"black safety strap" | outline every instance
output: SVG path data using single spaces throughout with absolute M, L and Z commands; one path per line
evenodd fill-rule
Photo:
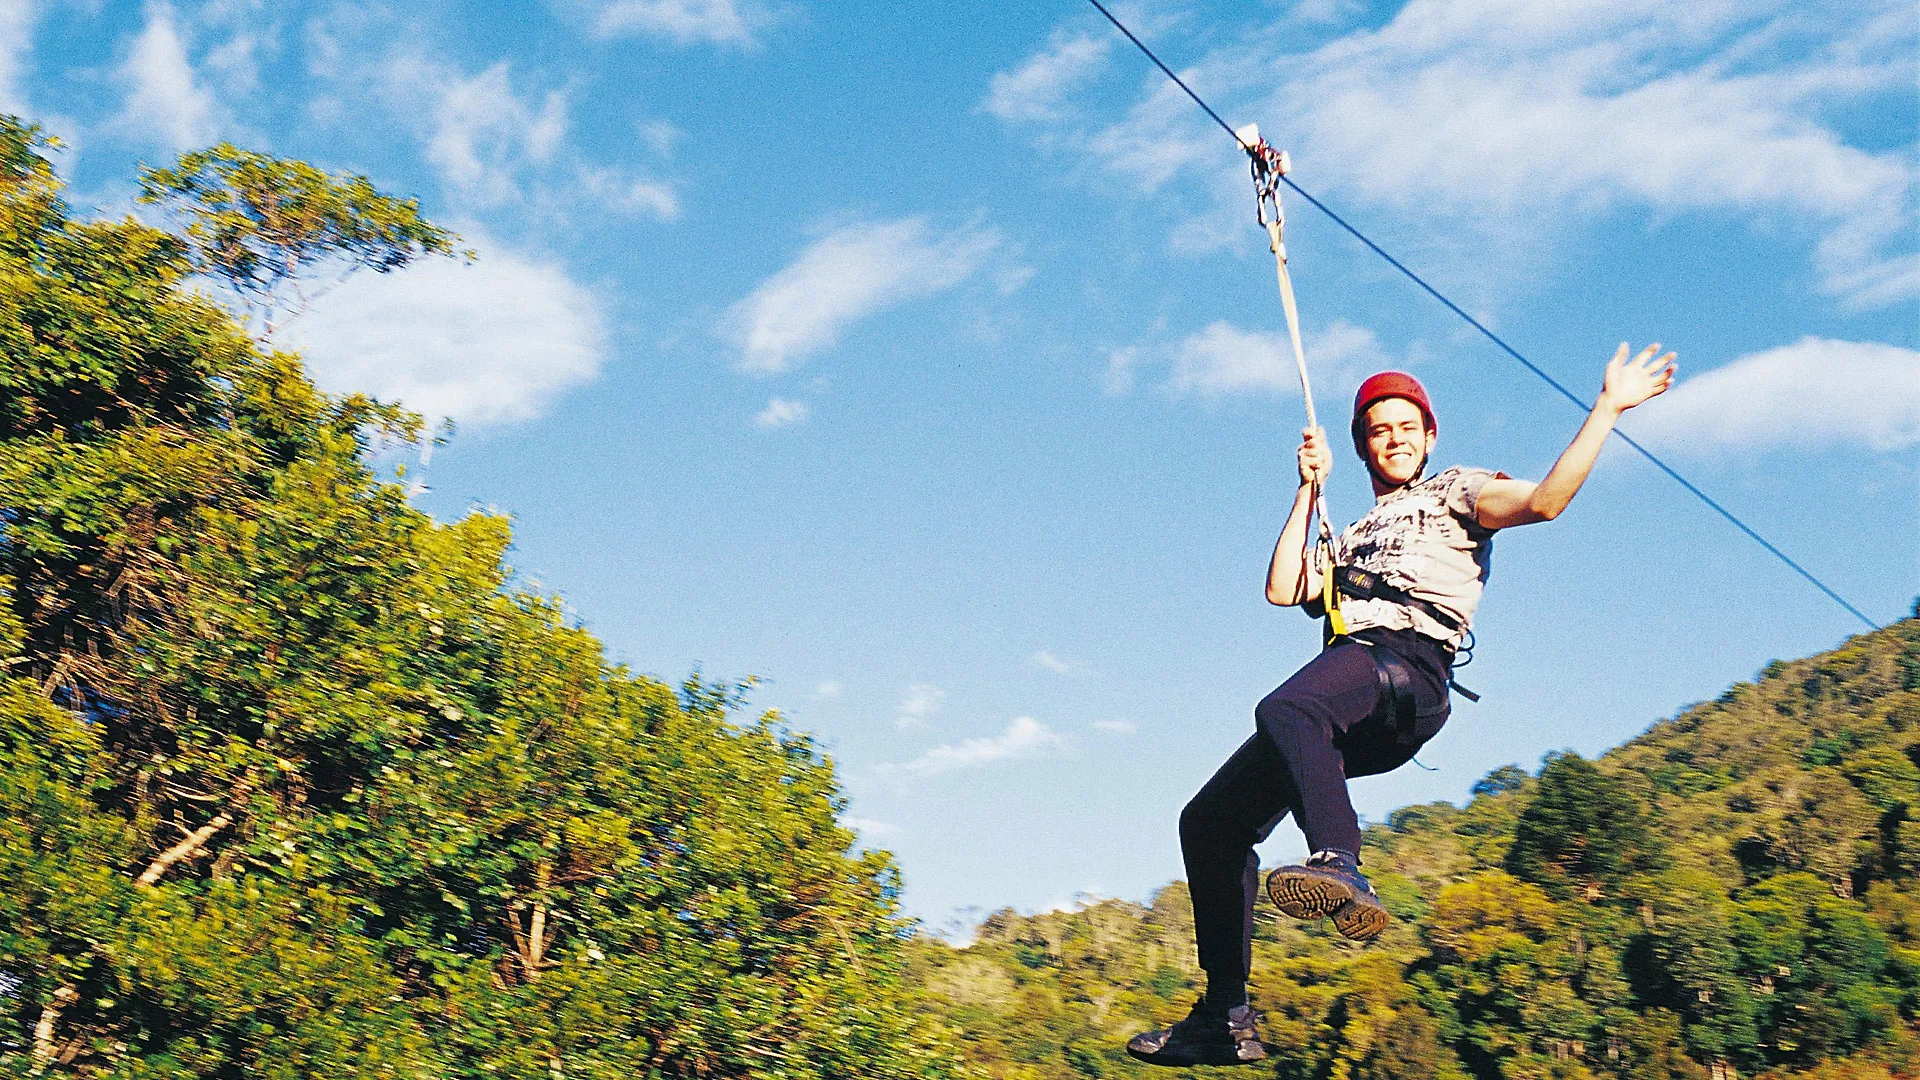
M 1374 660 L 1380 691 L 1375 715 L 1392 723 L 1400 744 L 1411 746 L 1418 742 L 1414 685 L 1414 675 L 1403 658 L 1389 648 L 1373 647 L 1368 650 Z
M 1348 564 L 1336 566 L 1334 573 L 1335 584 L 1342 594 L 1359 599 L 1376 599 L 1404 605 L 1421 611 L 1450 632 L 1457 633 L 1462 625 L 1457 618 L 1430 602 L 1389 584 L 1377 575 Z

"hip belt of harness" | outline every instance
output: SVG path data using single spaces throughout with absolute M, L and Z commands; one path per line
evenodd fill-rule
M 1358 599 L 1375 599 L 1400 604 L 1423 612 L 1448 631 L 1456 633 L 1462 629 L 1462 623 L 1457 618 L 1430 602 L 1389 584 L 1377 575 L 1350 565 L 1342 564 L 1334 568 L 1334 584 L 1341 594 Z

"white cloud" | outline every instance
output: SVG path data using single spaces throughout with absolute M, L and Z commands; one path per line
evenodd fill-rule
M 1298 385 L 1285 332 L 1245 332 L 1224 321 L 1217 321 L 1183 341 L 1176 351 L 1169 387 L 1175 391 L 1217 394 L 1254 391 L 1287 392 Z
M 261 43 L 258 37 L 248 34 L 238 34 L 206 55 L 206 65 L 220 75 L 229 89 L 243 92 L 257 90 L 259 81 L 258 58 Z
M 996 736 L 976 738 L 933 748 L 910 761 L 895 767 L 894 771 L 916 777 L 929 777 L 961 769 L 974 768 L 997 762 L 1028 758 L 1063 745 L 1064 739 L 1030 716 L 1021 716 L 1014 719 L 1004 731 Z
M 1045 650 L 1035 651 L 1031 658 L 1031 662 L 1059 674 L 1065 674 L 1069 669 L 1069 665 L 1051 652 Z
M 916 684 L 911 687 L 896 708 L 896 726 L 902 728 L 922 726 L 943 707 L 946 695 L 945 691 L 930 684 Z
M 1144 351 L 1137 347 L 1126 347 L 1112 350 L 1109 354 L 1108 363 L 1102 379 L 1103 392 L 1111 396 L 1123 396 L 1131 393 L 1135 384 L 1135 370 L 1144 358 Z
M 748 48 L 759 44 L 759 33 L 777 21 L 776 12 L 768 5 L 750 0 L 612 0 L 598 3 L 576 3 L 572 6 L 585 9 L 596 37 L 609 38 L 638 33 L 666 38 L 682 45 L 702 43 Z
M 679 216 L 681 209 L 676 191 L 671 184 L 655 179 L 627 175 L 620 169 L 582 166 L 580 170 L 581 187 L 592 198 L 596 208 L 641 216 L 651 217 L 663 222 L 675 221 Z
M 1598 220 L 1623 205 L 1667 213 L 1734 212 L 1774 232 L 1782 221 L 1815 239 L 1811 256 L 1827 289 L 1857 304 L 1885 303 L 1920 292 L 1920 259 L 1906 250 L 1915 227 L 1912 148 L 1858 146 L 1826 118 L 1911 97 L 1914 27 L 1909 8 L 1885 2 L 1823 8 L 1815 40 L 1804 8 L 1783 0 L 1518 2 L 1485 0 L 1409 0 L 1386 26 L 1352 31 L 1306 53 L 1289 54 L 1285 20 L 1212 53 L 1183 73 L 1227 115 L 1254 116 L 1286 137 L 1303 184 L 1346 201 L 1394 209 L 1468 233 L 1472 245 L 1538 233 L 1548 223 Z M 1102 162 L 1151 189 L 1196 168 L 1215 188 L 1220 216 L 1244 215 L 1244 179 L 1234 175 L 1235 148 L 1171 84 L 1155 86 L 1119 124 L 1070 133 Z
M 1091 726 L 1095 730 L 1111 734 L 1132 734 L 1137 732 L 1137 725 L 1130 721 L 1112 720 L 1096 720 Z
M 516 176 L 524 168 L 548 164 L 564 141 L 568 125 L 568 102 L 563 91 L 551 91 L 537 104 L 514 93 L 508 64 L 503 61 L 470 77 L 444 63 L 416 55 L 392 58 L 384 67 L 384 88 L 395 106 L 413 113 L 425 130 L 425 155 L 449 184 L 478 205 L 495 205 L 522 197 Z
M 752 418 L 756 426 L 764 428 L 778 428 L 796 425 L 805 421 L 810 416 L 810 407 L 804 402 L 775 397 L 771 399 L 766 407 Z
M 1675 452 L 1717 454 L 1728 448 L 1748 449 L 1860 444 L 1877 451 L 1893 451 L 1920 445 L 1920 351 L 1880 343 L 1833 340 L 1807 336 L 1794 343 L 1744 356 L 1713 370 L 1679 383 L 1674 389 L 1634 411 L 1623 426 L 1632 434 Z
M 875 838 L 898 835 L 905 831 L 902 827 L 874 819 L 851 815 L 843 815 L 838 822 L 845 828 L 852 830 L 867 838 Z
M 1062 119 L 1066 114 L 1066 97 L 1103 63 L 1111 47 L 1111 37 L 1056 33 L 1046 48 L 1012 71 L 1000 72 L 992 76 L 988 95 L 981 105 L 990 114 L 1008 121 L 1049 121 Z
M 554 88 L 532 86 L 504 59 L 474 73 L 417 44 L 418 35 L 404 32 L 386 20 L 335 9 L 307 26 L 305 52 L 313 76 L 336 86 L 340 92 L 313 95 L 308 110 L 319 124 L 350 124 L 353 112 L 346 102 L 372 96 L 419 138 L 423 153 L 459 204 L 475 210 L 514 204 L 564 223 L 577 221 L 603 225 L 610 214 L 672 223 L 682 215 L 679 185 L 639 167 L 586 160 L 571 137 L 575 84 Z M 637 141 L 653 156 L 667 157 L 679 132 L 669 124 L 659 121 L 635 125 Z
M 1167 388 L 1173 392 L 1214 396 L 1243 393 L 1299 394 L 1299 376 L 1286 331 L 1244 331 L 1224 321 L 1217 321 L 1187 338 L 1175 350 Z M 1310 372 L 1321 386 L 1344 380 L 1363 370 L 1374 370 L 1388 365 L 1388 356 L 1371 330 L 1337 320 L 1324 331 L 1308 335 L 1303 344 Z
M 36 17 L 33 0 L 0 0 L 0 110 L 25 116 L 30 110 L 25 90 L 25 80 L 32 50 L 32 32 Z
M 843 684 L 838 680 L 829 679 L 819 682 L 812 693 L 816 699 L 823 700 L 838 698 L 843 692 Z
M 196 77 L 171 4 L 161 2 L 148 4 L 145 25 L 116 74 L 127 90 L 124 107 L 112 126 L 130 137 L 153 140 L 173 150 L 197 149 L 213 141 L 216 128 L 216 102 L 211 92 Z
M 892 221 L 849 225 L 830 232 L 730 309 L 723 323 L 722 334 L 742 346 L 741 370 L 772 375 L 789 370 L 803 358 L 833 345 L 847 325 L 890 306 L 951 288 L 971 276 L 1000 242 L 997 232 L 970 226 L 936 234 L 924 218 L 915 217 Z
M 665 120 L 656 120 L 639 123 L 636 129 L 640 136 L 655 153 L 662 157 L 671 157 L 678 143 L 684 134 L 678 127 Z
M 472 266 L 434 257 L 387 275 L 360 272 L 314 302 L 309 310 L 279 333 L 280 343 L 301 350 L 318 384 L 333 392 L 363 391 L 385 400 L 396 400 L 432 420 L 445 416 L 471 428 L 535 419 L 563 391 L 594 379 L 604 359 L 604 320 L 598 300 L 557 267 L 468 236 L 481 256 Z

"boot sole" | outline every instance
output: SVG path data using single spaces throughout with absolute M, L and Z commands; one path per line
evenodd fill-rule
M 1335 928 L 1342 936 L 1357 942 L 1369 942 L 1385 931 L 1390 922 L 1390 914 L 1376 902 L 1350 901 L 1331 915 Z
M 1305 871 L 1295 867 L 1281 867 L 1270 874 L 1267 880 L 1267 890 L 1275 905 L 1285 914 L 1294 918 L 1308 920 L 1330 915 L 1354 900 L 1354 892 L 1350 887 L 1328 876 Z
M 1243 1052 L 1238 1050 L 1226 1050 L 1218 1054 L 1174 1055 L 1163 1056 L 1163 1052 L 1143 1053 L 1129 1046 L 1127 1052 L 1129 1056 L 1146 1064 L 1165 1067 L 1228 1066 L 1254 1064 L 1265 1060 L 1268 1056 L 1264 1044 L 1254 1044 Z
M 1290 917 L 1307 920 L 1331 915 L 1337 932 L 1351 940 L 1366 942 L 1378 937 L 1388 926 L 1391 916 L 1376 900 L 1358 894 L 1349 886 L 1329 876 L 1302 870 L 1296 867 L 1281 867 L 1268 876 L 1267 887 L 1270 897 L 1281 911 Z

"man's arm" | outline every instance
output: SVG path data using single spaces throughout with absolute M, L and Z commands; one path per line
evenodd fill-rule
M 1323 429 L 1310 428 L 1303 431 L 1303 442 L 1297 454 L 1300 482 L 1290 515 L 1277 541 L 1267 574 L 1266 597 L 1270 603 L 1280 606 L 1294 606 L 1318 597 L 1321 582 L 1309 573 L 1304 554 L 1306 549 L 1314 483 L 1324 484 L 1331 467 L 1331 455 L 1325 445 Z
M 1653 343 L 1630 361 L 1628 357 L 1629 345 L 1622 343 L 1607 367 L 1602 392 L 1580 431 L 1540 483 L 1502 478 L 1487 480 L 1474 506 L 1477 523 L 1491 530 L 1552 520 L 1565 509 L 1588 476 L 1607 437 L 1621 414 L 1670 388 L 1676 368 L 1674 352 L 1655 358 L 1660 344 Z

